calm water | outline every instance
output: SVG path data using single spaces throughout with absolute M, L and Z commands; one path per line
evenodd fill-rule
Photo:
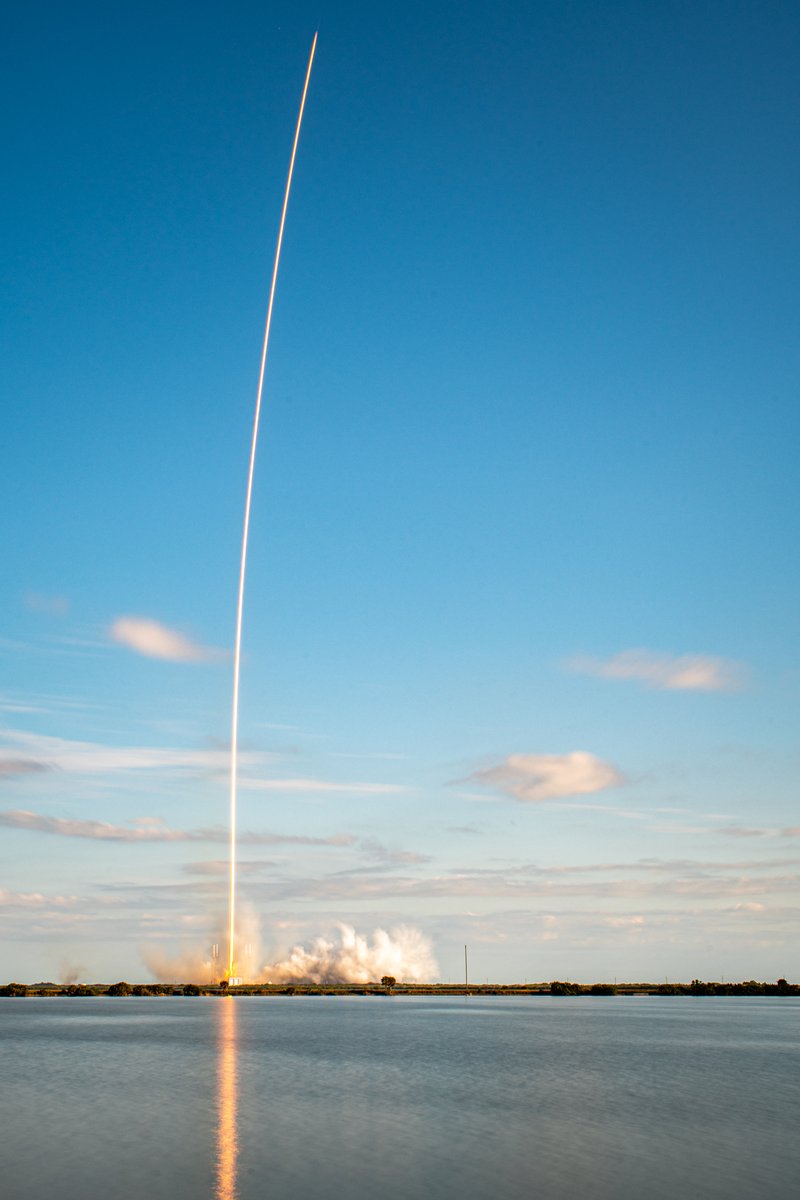
M 415 999 L 285 998 L 0 999 L 0 1080 L 2 1084 L 0 1191 L 11 1200 L 157 1200 L 187 1196 L 247 1200 L 288 1194 L 296 1200 L 327 1200 L 378 1196 L 382 1200 L 444 1200 L 581 1198 L 794 1197 L 800 1194 L 800 1002 L 790 998 L 643 998 Z

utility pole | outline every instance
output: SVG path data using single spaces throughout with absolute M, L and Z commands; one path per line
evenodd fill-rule
M 468 970 L 468 955 L 467 946 L 465 943 L 464 950 L 465 974 L 465 995 L 469 995 Z

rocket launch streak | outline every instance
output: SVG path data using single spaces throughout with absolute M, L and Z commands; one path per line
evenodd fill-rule
M 270 288 L 261 358 L 248 475 L 240 566 L 234 660 L 230 779 L 230 854 L 228 979 L 237 976 L 235 956 L 237 763 L 239 690 L 243 602 L 253 479 L 265 370 L 282 242 L 296 155 L 317 40 L 316 32 L 311 47 L 296 127 L 284 195 Z

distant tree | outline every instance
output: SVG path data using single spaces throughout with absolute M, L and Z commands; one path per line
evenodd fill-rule
M 190 996 L 198 996 L 202 993 L 199 985 L 188 983 L 183 986 L 183 994 Z
M 130 984 L 125 981 L 121 981 L 107 988 L 106 994 L 113 996 L 130 996 L 133 990 Z
M 553 995 L 567 995 L 580 994 L 581 990 L 581 986 L 575 983 L 560 981 L 553 981 L 550 985 L 550 993 Z
M 598 984 L 591 985 L 590 992 L 594 995 L 617 995 L 617 990 L 615 986 L 610 984 Z
M 27 985 L 13 982 L 0 989 L 0 995 L 14 997 L 24 997 L 28 995 L 28 989 Z
M 395 977 L 391 975 L 384 975 L 381 979 L 381 985 L 388 988 L 394 987 L 396 985 L 397 981 Z
M 780 993 L 787 993 L 791 990 L 790 986 L 785 978 L 779 978 L 777 981 L 777 988 Z
M 226 992 L 229 987 L 229 983 L 228 979 L 223 979 L 219 981 L 218 987 L 221 992 Z
M 143 985 L 135 985 L 132 990 L 134 996 L 149 996 L 153 994 L 150 987 Z

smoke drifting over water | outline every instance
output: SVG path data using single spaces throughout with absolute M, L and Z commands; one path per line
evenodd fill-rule
M 432 981 L 439 972 L 430 941 L 416 928 L 401 925 L 390 931 L 375 929 L 371 938 L 357 933 L 353 926 L 339 922 L 337 941 L 318 936 L 308 947 L 296 945 L 284 960 L 262 966 L 259 923 L 253 911 L 241 913 L 241 923 L 237 927 L 237 944 L 242 950 L 242 961 L 236 965 L 243 981 L 263 983 L 359 984 L 379 981 L 383 975 L 392 975 L 400 982 L 419 983 Z M 161 948 L 147 947 L 142 952 L 143 960 L 155 979 L 161 982 L 217 983 L 224 975 L 225 948 L 221 945 L 221 957 L 214 960 L 209 949 L 194 948 L 173 956 Z M 224 935 L 220 933 L 217 937 L 222 944 Z
M 390 932 L 380 929 L 374 931 L 371 942 L 365 937 L 358 934 L 352 926 L 340 922 L 338 943 L 319 937 L 309 947 L 295 946 L 286 960 L 266 966 L 261 974 L 263 982 L 328 984 L 341 983 L 364 983 L 380 980 L 383 975 L 393 975 L 400 981 L 415 983 L 428 982 L 434 978 L 438 970 L 430 942 L 416 929 L 406 926 L 397 927 Z

